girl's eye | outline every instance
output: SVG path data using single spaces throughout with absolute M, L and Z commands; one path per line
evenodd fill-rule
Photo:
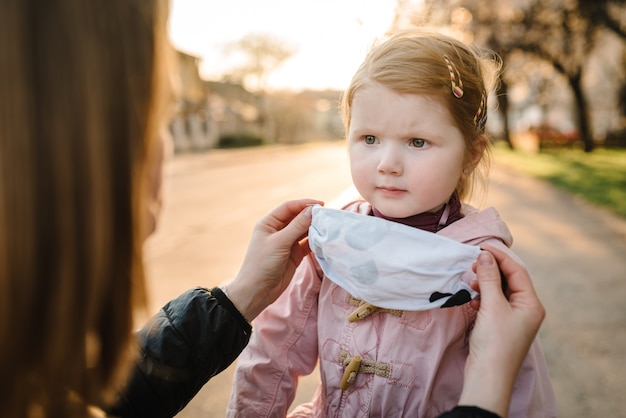
M 422 148 L 426 146 L 427 145 L 427 141 L 423 139 L 416 138 L 412 138 L 410 142 L 411 146 L 418 148 Z
M 372 135 L 365 135 L 364 138 L 364 142 L 369 145 L 377 143 L 376 142 L 376 137 Z

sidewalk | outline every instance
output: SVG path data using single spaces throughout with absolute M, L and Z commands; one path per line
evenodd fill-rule
M 488 203 L 496 207 L 509 226 L 514 236 L 513 248 L 527 264 L 534 278 L 537 290 L 547 310 L 547 317 L 540 331 L 559 406 L 559 416 L 571 418 L 596 417 L 626 417 L 626 399 L 623 394 L 626 383 L 626 273 L 626 221 L 603 209 L 595 207 L 547 183 L 497 165 L 493 169 Z

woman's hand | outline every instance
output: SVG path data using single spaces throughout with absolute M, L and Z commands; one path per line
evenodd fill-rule
M 538 331 L 545 316 L 545 310 L 535 291 L 528 272 L 513 259 L 500 250 L 485 245 L 474 267 L 478 280 L 472 284 L 480 293 L 480 299 L 470 302 L 478 311 L 476 322 L 470 338 L 470 353 L 466 364 L 464 386 L 459 405 L 477 406 L 495 413 L 503 417 L 507 416 L 514 383 L 518 372 Z M 503 293 L 500 270 L 506 279 L 508 299 Z
M 311 223 L 311 204 L 324 204 L 320 201 L 309 199 L 304 199 L 285 202 L 260 220 L 255 226 L 249 246 L 241 268 L 235 279 L 226 285 L 228 297 L 247 320 L 252 321 L 260 312 L 277 299 L 287 287 L 297 267 L 305 256 L 310 252 L 306 236 Z

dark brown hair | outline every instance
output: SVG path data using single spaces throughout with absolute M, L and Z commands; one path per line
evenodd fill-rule
M 60 417 L 85 416 L 87 404 L 103 402 L 110 398 L 113 387 L 124 377 L 130 349 L 134 306 L 145 304 L 142 252 L 147 160 L 155 144 L 161 109 L 166 96 L 163 62 L 167 43 L 166 24 L 168 3 L 161 0 L 117 0 L 95 1 L 73 0 L 5 0 L 0 7 L 0 221 L 0 375 L 4 383 L 0 395 L 0 417 Z

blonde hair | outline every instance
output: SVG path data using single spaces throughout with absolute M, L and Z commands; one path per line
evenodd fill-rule
M 0 375 L 5 383 L 0 394 L 0 417 L 85 417 L 88 404 L 110 401 L 115 387 L 125 378 L 131 349 L 134 306 L 145 306 L 142 248 L 145 232 L 147 157 L 153 153 L 161 111 L 168 96 L 164 77 L 167 40 L 166 23 L 169 4 L 164 0 L 114 0 L 100 1 L 66 0 L 40 2 L 3 0 L 0 20 L 0 179 Z
M 418 30 L 396 32 L 371 49 L 353 77 L 342 98 L 341 111 L 346 135 L 349 133 L 352 103 L 355 93 L 369 81 L 375 81 L 400 94 L 428 94 L 441 98 L 457 125 L 465 140 L 466 164 L 470 163 L 476 156 L 480 156 L 481 169 L 473 170 L 470 176 L 461 179 L 456 189 L 462 199 L 470 197 L 477 176 L 484 184 L 489 163 L 490 138 L 486 135 L 484 125 L 487 110 L 486 101 L 489 91 L 494 87 L 498 74 L 499 64 L 494 54 L 482 53 L 475 49 L 452 37 L 435 32 Z M 457 86 L 461 81 L 463 93 L 461 98 L 454 96 L 450 68 L 453 68 Z

